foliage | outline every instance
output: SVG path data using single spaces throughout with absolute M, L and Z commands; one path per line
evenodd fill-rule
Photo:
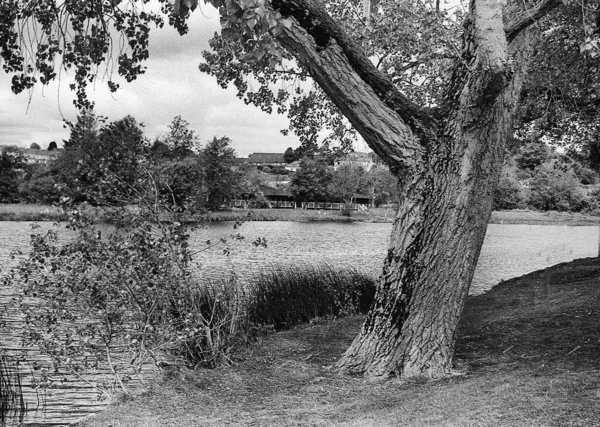
M 525 198 L 521 186 L 517 180 L 511 177 L 502 176 L 500 179 L 499 183 L 494 192 L 493 208 L 496 210 L 505 210 L 523 208 L 525 204 Z
M 41 149 L 40 145 L 35 142 L 31 143 L 29 148 L 33 150 L 39 150 Z
M 51 151 L 59 149 L 58 148 L 57 143 L 55 141 L 51 141 L 48 146 L 47 151 Z
M 589 153 L 598 140 L 600 118 L 598 114 L 600 83 L 596 77 L 600 68 L 600 56 L 582 54 L 582 43 L 589 43 L 591 37 L 598 37 L 598 22 L 593 16 L 593 12 L 577 3 L 566 3 L 563 7 L 539 22 L 540 37 L 535 39 L 536 47 L 522 94 L 522 104 L 520 108 L 521 123 L 518 128 L 520 132 L 526 131 L 535 133 L 537 138 L 541 138 L 554 144 Z M 589 166 L 597 167 L 595 161 L 589 156 Z
M 230 201 L 233 196 L 239 192 L 238 186 L 240 174 L 232 169 L 235 162 L 235 152 L 230 146 L 230 139 L 224 136 L 220 138 L 214 137 L 201 152 L 200 157 L 204 175 L 204 190 L 205 204 L 208 209 L 213 210 L 219 209 L 223 205 Z
M 175 158 L 170 160 L 168 157 L 153 164 L 152 173 L 152 178 L 155 182 L 163 205 L 174 211 L 186 211 L 195 212 L 200 211 L 204 208 L 205 200 L 203 189 L 204 171 L 199 157 L 195 155 L 191 155 L 187 157 L 179 159 Z
M 284 153 L 284 155 L 283 157 L 286 163 L 291 163 L 297 160 L 294 149 L 290 147 L 288 147 Z
M 175 360 L 193 367 L 214 367 L 231 362 L 236 348 L 248 342 L 261 325 L 280 328 L 311 319 L 316 316 L 325 317 L 365 311 L 373 298 L 374 284 L 372 280 L 352 271 L 336 271 L 330 268 L 301 269 L 262 275 L 248 288 L 239 284 L 235 278 L 217 283 L 203 283 L 193 276 L 190 263 L 192 256 L 189 246 L 190 228 L 165 217 L 165 210 L 156 211 L 151 199 L 140 198 L 139 209 L 120 208 L 114 211 L 110 228 L 96 226 L 78 210 L 70 212 L 69 227 L 75 238 L 62 242 L 55 230 L 32 235 L 32 250 L 29 257 L 2 279 L 6 283 L 20 283 L 23 288 L 21 306 L 26 326 L 23 337 L 26 343 L 34 344 L 51 357 L 54 369 L 62 367 L 83 376 L 100 365 L 106 365 L 112 369 L 116 382 L 125 389 L 124 380 L 140 371 L 143 364 L 152 359 L 159 364 Z M 207 245 L 226 243 L 226 238 L 221 240 Z M 265 241 L 257 240 L 254 245 L 264 245 Z
M 91 141 L 95 141 L 97 138 L 100 126 L 107 120 L 103 117 L 98 117 L 92 109 L 85 109 L 78 114 L 75 124 L 68 122 L 70 129 L 70 134 L 69 139 L 63 142 L 65 149 L 68 149 L 76 147 L 82 147 L 90 144 Z
M 49 171 L 43 171 L 40 173 L 36 173 L 29 179 L 23 182 L 19 187 L 19 194 L 20 200 L 29 203 L 37 203 L 51 205 L 56 204 L 60 201 L 61 193 L 56 181 L 55 176 Z
M 581 189 L 577 178 L 572 170 L 562 170 L 555 161 L 544 164 L 537 169 L 530 183 L 530 188 L 529 203 L 534 207 L 541 210 L 578 211 L 582 209 L 584 205 L 584 195 Z
M 0 150 L 0 203 L 10 203 L 18 201 L 18 189 L 21 176 L 24 175 L 24 169 L 26 162 L 23 154 L 15 149 L 9 148 L 4 148 Z
M 129 82 L 145 71 L 140 63 L 147 59 L 150 25 L 162 27 L 165 22 L 161 14 L 142 9 L 133 2 L 122 5 L 118 3 L 101 1 L 77 3 L 69 2 L 23 2 L 15 0 L 8 0 L 0 3 L 0 38 L 3 71 L 13 74 L 12 89 L 15 94 L 31 88 L 38 82 L 45 85 L 56 79 L 60 73 L 57 64 L 65 70 L 71 69 L 75 71 L 74 82 L 68 86 L 78 95 L 74 103 L 81 108 L 90 108 L 94 104 L 88 100 L 85 91 L 89 83 L 94 82 L 97 76 L 104 74 L 101 70 L 102 63 L 111 63 L 115 52 L 119 58 L 114 58 L 118 73 Z M 168 16 L 171 24 L 183 35 L 187 30 L 185 21 L 173 13 L 173 5 L 166 0 L 161 0 L 162 12 Z M 108 69 L 108 85 L 111 91 L 117 90 L 118 86 L 112 79 L 113 69 Z M 28 33 L 30 37 L 20 37 L 24 33 Z
M 77 211 L 72 211 L 68 227 L 76 234 L 72 241 L 61 242 L 53 229 L 44 235 L 33 234 L 31 255 L 2 280 L 23 285 L 24 297 L 21 305 L 26 321 L 24 341 L 37 344 L 45 354 L 50 355 L 55 368 L 62 366 L 82 375 L 100 364 L 108 364 L 118 382 L 139 371 L 149 357 L 159 361 L 166 357 L 180 358 L 188 363 L 215 366 L 223 362 L 229 347 L 228 336 L 233 335 L 237 313 L 221 289 L 216 293 L 192 279 L 189 263 L 191 256 L 188 246 L 189 230 L 177 222 L 159 221 L 159 212 L 150 210 L 154 207 L 146 204 L 140 211 L 122 209 L 115 212 L 112 220 L 116 225 L 114 229 L 98 228 Z
M 161 151 L 163 156 L 178 158 L 184 158 L 194 154 L 199 148 L 199 140 L 194 130 L 189 129 L 189 123 L 183 119 L 179 114 L 173 119 L 172 123 L 168 126 L 170 130 L 168 134 L 163 137 L 158 139 L 155 143 L 154 151 Z M 165 148 L 160 149 L 161 145 Z
M 326 165 L 319 161 L 315 160 L 305 160 L 301 160 L 300 167 L 294 174 L 291 181 L 291 191 L 297 202 L 306 202 L 325 201 L 328 197 L 328 185 L 331 178 L 331 174 Z
M 376 166 L 371 169 L 367 174 L 367 186 L 372 189 L 372 192 L 375 198 L 374 201 L 375 206 L 377 207 L 383 204 L 393 202 L 397 200 L 398 187 L 398 180 L 386 167 Z
M 366 193 L 367 175 L 364 169 L 360 166 L 349 163 L 344 163 L 331 173 L 331 177 L 329 185 L 328 192 L 331 196 L 342 201 L 352 203 L 354 195 L 358 193 Z
M 65 152 L 54 163 L 53 168 L 57 175 L 57 180 L 64 185 L 63 194 L 70 197 L 79 202 L 85 201 L 95 205 L 119 205 L 127 202 L 128 195 L 135 189 L 143 172 L 147 149 L 147 143 L 140 126 L 133 117 L 129 116 L 98 128 L 93 124 L 87 123 L 91 118 L 83 116 L 81 127 L 74 126 L 71 138 L 66 146 Z
M 250 288 L 249 319 L 252 323 L 263 325 L 271 325 L 276 329 L 288 328 L 320 317 L 339 316 L 362 313 L 366 313 L 374 299 L 375 285 L 373 279 L 354 270 L 338 270 L 328 266 L 316 267 L 303 267 L 281 268 L 275 267 L 270 271 L 264 272 L 254 279 Z
M 516 164 L 522 169 L 527 169 L 532 171 L 549 159 L 551 154 L 550 149 L 547 145 L 539 140 L 523 145 L 519 150 L 518 154 L 515 157 Z

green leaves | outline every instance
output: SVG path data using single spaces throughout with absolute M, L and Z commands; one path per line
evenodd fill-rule
M 191 11 L 193 12 L 198 6 L 198 0 L 175 0 L 173 6 L 173 12 L 178 15 L 185 16 Z

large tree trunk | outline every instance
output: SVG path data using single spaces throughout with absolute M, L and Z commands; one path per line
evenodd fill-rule
M 360 334 L 336 366 L 342 371 L 355 374 L 443 377 L 451 372 L 456 327 L 468 292 L 491 212 L 492 196 L 502 166 L 504 145 L 511 132 L 511 118 L 518 99 L 530 45 L 522 19 L 512 26 L 503 22 L 501 2 L 476 0 L 471 5 L 471 16 L 466 23 L 462 58 L 457 63 L 446 104 L 437 115 L 427 113 L 403 97 L 370 63 L 315 0 L 274 0 L 273 5 L 294 21 L 294 25 L 279 37 L 280 42 L 308 69 L 313 77 L 353 124 L 374 151 L 387 162 L 399 178 L 401 199 L 375 301 Z M 511 38 L 510 55 L 506 34 Z

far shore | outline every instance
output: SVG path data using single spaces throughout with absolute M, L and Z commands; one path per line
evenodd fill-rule
M 311 222 L 355 222 L 388 223 L 394 222 L 395 210 L 391 208 L 372 208 L 366 211 L 352 211 L 350 216 L 343 216 L 340 211 L 330 210 L 278 209 L 235 209 L 228 211 L 216 211 L 201 215 L 182 216 L 181 220 L 191 222 L 244 220 L 249 221 L 288 221 Z M 512 210 L 508 211 L 493 211 L 489 224 L 565 225 L 572 226 L 600 225 L 600 216 L 578 213 L 550 211 L 545 212 L 528 210 Z M 61 208 L 49 205 L 31 204 L 0 204 L 0 221 L 30 221 L 34 222 L 51 221 L 67 221 L 67 216 Z M 92 214 L 102 221 L 104 216 L 102 208 L 89 208 Z

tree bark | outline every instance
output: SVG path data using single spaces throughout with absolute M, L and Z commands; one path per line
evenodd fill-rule
M 403 377 L 421 376 L 442 377 L 451 373 L 455 333 L 483 242 L 492 206 L 492 195 L 502 166 L 504 145 L 511 133 L 513 112 L 517 103 L 531 45 L 526 25 L 516 17 L 506 30 L 501 3 L 493 0 L 474 0 L 471 4 L 471 13 L 465 24 L 462 58 L 457 62 L 444 105 L 436 116 L 409 102 L 386 80 L 326 13 L 320 4 L 313 0 L 274 0 L 272 4 L 294 23 L 279 36 L 279 40 L 309 71 L 314 79 L 347 117 L 373 150 L 387 163 L 399 179 L 401 199 L 374 304 L 359 335 L 336 366 L 342 372 L 382 377 L 394 374 Z M 507 31 L 512 40 L 509 48 Z

